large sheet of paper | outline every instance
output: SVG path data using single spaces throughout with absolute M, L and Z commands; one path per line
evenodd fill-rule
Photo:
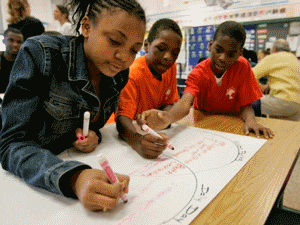
M 106 212 L 91 212 L 83 208 L 77 200 L 70 199 L 27 186 L 23 181 L 11 174 L 2 170 L 0 174 L 1 179 L 0 224 L 79 224 L 103 224 L 107 225 L 112 224 L 122 225 L 133 224 L 188 224 L 208 205 L 247 162 L 264 144 L 266 140 L 244 136 L 176 125 L 164 132 L 170 136 L 170 143 L 175 147 L 175 151 L 167 150 L 157 159 L 153 160 L 143 158 L 124 142 L 119 140 L 115 125 L 109 125 L 102 129 L 103 141 L 93 153 L 86 154 L 80 153 L 73 149 L 67 150 L 59 156 L 65 160 L 77 160 L 88 164 L 95 168 L 100 168 L 96 155 L 102 152 L 108 159 L 111 166 L 115 172 L 129 175 L 131 179 L 128 197 L 129 201 L 125 205 L 121 200 L 114 210 Z

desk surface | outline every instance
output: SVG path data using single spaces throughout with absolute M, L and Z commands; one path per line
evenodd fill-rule
M 204 224 L 256 224 L 264 224 L 283 185 L 291 168 L 294 164 L 300 145 L 300 123 L 288 121 L 262 118 L 257 118 L 258 122 L 272 129 L 275 133 L 275 137 L 267 141 L 265 144 L 228 184 L 219 194 L 199 215 L 191 224 L 193 225 Z M 203 118 L 199 117 L 199 113 L 196 111 L 179 122 L 179 123 L 198 127 L 208 129 L 236 134 L 244 134 L 243 129 L 244 122 L 239 118 L 220 115 L 207 116 Z M 254 134 L 249 134 L 254 137 Z

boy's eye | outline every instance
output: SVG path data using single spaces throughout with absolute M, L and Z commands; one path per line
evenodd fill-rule
M 136 55 L 138 52 L 139 51 L 137 51 L 133 49 L 131 50 L 132 54 Z
M 217 53 L 221 53 L 223 51 L 221 49 L 217 48 L 216 49 Z
M 178 56 L 179 54 L 179 52 L 173 52 L 173 54 L 172 52 L 173 56 Z
M 157 49 L 161 52 L 165 51 L 166 50 L 162 47 L 157 47 Z

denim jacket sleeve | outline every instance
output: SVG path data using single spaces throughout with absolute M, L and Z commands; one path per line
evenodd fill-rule
M 60 182 L 60 179 L 66 174 L 73 170 L 75 171 L 79 168 L 90 168 L 89 166 L 76 161 L 64 161 L 60 159 L 54 154 L 50 150 L 44 149 L 35 140 L 43 126 L 44 121 L 42 117 L 43 103 L 45 97 L 49 91 L 49 83 L 50 77 L 43 72 L 46 62 L 42 46 L 37 41 L 28 39 L 22 46 L 11 73 L 10 80 L 3 102 L 2 115 L 2 121 L 3 125 L 0 137 L 0 161 L 4 169 L 23 179 L 27 184 L 47 190 L 51 192 L 68 196 L 72 196 L 73 193 L 63 193 L 63 190 L 72 190 L 65 187 L 60 187 L 60 183 L 64 184 L 69 182 Z

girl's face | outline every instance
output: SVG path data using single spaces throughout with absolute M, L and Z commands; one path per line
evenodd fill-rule
M 53 13 L 54 17 L 55 20 L 59 20 L 61 18 L 62 14 L 60 10 L 56 7 L 55 8 Z
M 145 32 L 145 25 L 143 21 L 138 19 L 136 16 L 128 14 L 125 10 L 116 10 L 114 14 L 104 9 L 97 21 L 93 23 L 88 17 L 85 17 L 82 22 L 82 34 L 85 38 L 84 45 L 84 51 L 88 59 L 89 69 L 90 73 L 95 75 L 101 72 L 107 76 L 112 77 L 121 71 L 128 68 L 133 62 L 137 53 L 143 45 L 143 40 Z
M 172 30 L 163 30 L 159 33 L 157 38 L 153 40 L 151 44 L 149 42 L 148 47 L 148 53 L 146 56 L 146 60 L 147 64 L 151 71 L 161 75 L 167 71 L 175 62 L 177 59 L 180 52 L 181 45 L 182 41 L 182 38 L 176 33 Z
M 216 40 L 210 42 L 209 46 L 209 50 L 211 53 L 211 57 L 212 69 L 215 74 L 218 75 L 225 72 L 238 58 L 241 55 L 242 49 L 241 43 L 236 40 L 236 39 L 221 34 L 217 36 Z

